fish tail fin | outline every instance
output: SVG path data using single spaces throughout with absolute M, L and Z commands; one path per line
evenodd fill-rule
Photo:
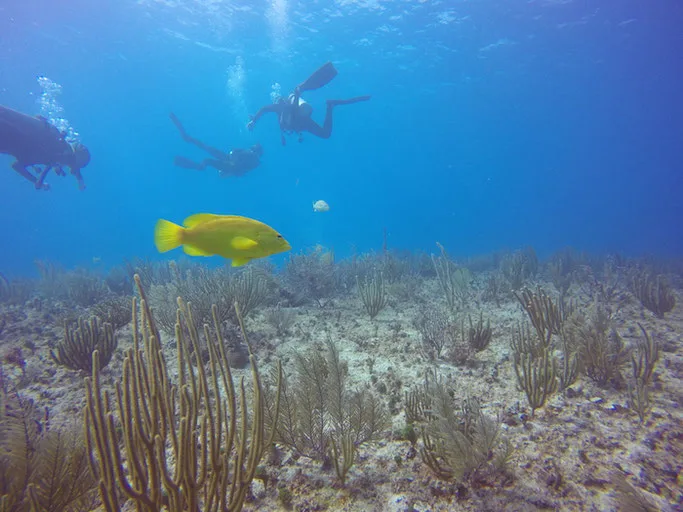
M 157 250 L 163 253 L 179 247 L 182 243 L 182 235 L 184 231 L 183 227 L 166 220 L 160 218 L 155 227 L 154 239 Z

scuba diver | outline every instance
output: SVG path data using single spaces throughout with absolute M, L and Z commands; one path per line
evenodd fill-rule
M 184 141 L 191 144 L 208 153 L 213 158 L 207 158 L 199 162 L 180 156 L 174 157 L 174 164 L 179 167 L 196 170 L 204 170 L 208 167 L 212 167 L 218 170 L 221 177 L 236 176 L 242 176 L 259 166 L 263 150 L 261 145 L 257 143 L 248 149 L 237 148 L 227 153 L 207 145 L 201 141 L 188 135 L 180 121 L 175 114 L 170 113 L 169 117 L 178 129 Z
M 313 108 L 301 97 L 301 93 L 318 89 L 326 85 L 338 74 L 332 62 L 328 62 L 317 70 L 306 80 L 296 87 L 293 93 L 289 95 L 287 99 L 281 98 L 275 103 L 261 108 L 249 121 L 247 128 L 251 131 L 256 123 L 265 113 L 277 113 L 281 134 L 282 145 L 286 144 L 284 134 L 299 133 L 299 143 L 302 140 L 301 132 L 308 132 L 325 140 L 331 136 L 333 124 L 333 110 L 335 106 L 355 103 L 369 100 L 371 96 L 362 96 L 340 100 L 327 100 L 327 109 L 322 127 L 311 118 Z
M 69 167 L 70 173 L 76 178 L 80 190 L 85 189 L 85 183 L 81 174 L 81 169 L 90 163 L 90 154 L 87 148 L 79 142 L 71 143 L 66 140 L 66 133 L 61 132 L 43 116 L 37 116 L 33 117 L 0 105 L 0 154 L 12 155 L 15 159 L 11 166 L 19 174 L 34 184 L 36 189 L 49 190 L 49 185 L 44 182 L 50 170 L 54 170 L 57 175 L 62 176 L 67 175 L 62 167 Z

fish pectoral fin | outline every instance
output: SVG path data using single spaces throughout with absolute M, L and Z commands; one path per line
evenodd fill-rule
M 183 245 L 183 249 L 186 254 L 192 256 L 212 256 L 213 254 L 207 252 L 200 249 L 195 246 L 194 246 L 187 244 Z
M 233 267 L 237 267 L 242 266 L 248 263 L 251 259 L 252 258 L 233 258 L 231 262 L 231 266 Z
M 231 244 L 234 249 L 241 250 L 248 250 L 254 248 L 259 244 L 256 241 L 250 238 L 242 236 L 238 236 L 233 238 Z
M 204 223 L 208 221 L 215 220 L 221 216 L 213 214 L 205 213 L 198 213 L 200 214 L 195 214 L 188 217 L 183 221 L 183 226 L 186 228 L 192 228 Z

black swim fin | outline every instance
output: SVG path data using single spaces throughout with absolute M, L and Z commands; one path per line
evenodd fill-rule
M 317 70 L 307 79 L 298 86 L 300 92 L 315 90 L 321 88 L 326 85 L 334 79 L 338 73 L 332 62 L 327 62 Z

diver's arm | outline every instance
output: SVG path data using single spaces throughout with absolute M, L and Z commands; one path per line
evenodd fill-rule
M 331 134 L 331 127 L 328 129 L 319 125 L 319 124 L 309 117 L 301 120 L 301 131 L 306 131 L 317 137 L 325 139 L 329 138 Z
M 86 187 L 84 180 L 81 173 L 81 169 L 77 167 L 75 168 L 71 168 L 71 174 L 77 179 L 79 190 L 83 191 Z
M 265 113 L 279 113 L 281 110 L 281 104 L 271 104 L 261 108 L 252 118 L 252 121 L 257 122 Z
M 35 185 L 36 189 L 42 189 L 49 190 L 50 186 L 44 182 L 48 174 L 54 167 L 50 165 L 46 165 L 44 169 L 39 173 Z
M 252 116 L 247 126 L 248 129 L 251 130 L 256 122 L 266 113 L 280 113 L 282 109 L 281 104 L 271 104 L 261 108 L 256 114 Z
M 17 160 L 12 163 L 12 169 L 29 181 L 35 185 L 36 189 L 40 189 L 49 190 L 49 185 L 43 183 L 44 176 L 40 177 L 43 179 L 38 180 L 34 175 L 30 173 L 26 166 Z

